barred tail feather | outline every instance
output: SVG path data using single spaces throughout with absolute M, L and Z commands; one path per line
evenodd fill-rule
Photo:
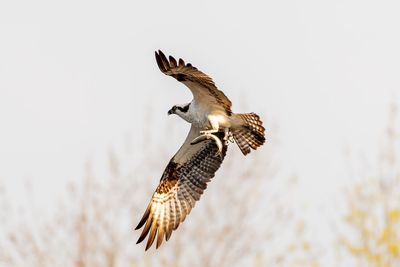
M 241 120 L 241 126 L 233 130 L 233 136 L 236 143 L 239 147 L 243 154 L 246 155 L 251 152 L 251 149 L 256 149 L 260 146 L 265 142 L 265 134 L 264 136 L 265 129 L 262 125 L 262 122 L 257 114 L 253 113 L 249 113 L 247 114 L 235 114 L 236 117 Z

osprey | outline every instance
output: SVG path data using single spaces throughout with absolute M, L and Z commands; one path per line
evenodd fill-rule
M 186 217 L 194 206 L 222 163 L 227 151 L 228 141 L 235 141 L 244 155 L 246 155 L 260 146 L 265 142 L 264 132 L 265 130 L 258 115 L 254 113 L 240 114 L 233 113 L 231 109 L 231 101 L 216 86 L 211 78 L 191 65 L 186 63 L 181 59 L 177 62 L 172 56 L 166 57 L 160 50 L 154 54 L 159 68 L 164 74 L 173 77 L 187 86 L 193 94 L 193 99 L 190 103 L 173 106 L 167 114 L 175 114 L 191 124 L 191 128 L 184 143 L 170 161 L 163 173 L 159 183 L 145 212 L 136 229 L 144 228 L 137 242 L 142 242 L 149 235 L 146 246 L 146 250 L 151 246 L 157 237 L 156 248 L 160 246 L 164 238 L 168 241 L 172 233 Z

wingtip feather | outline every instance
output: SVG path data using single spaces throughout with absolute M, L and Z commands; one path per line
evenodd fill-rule
M 165 71 L 166 71 L 170 69 L 170 65 L 168 60 L 164 53 L 160 50 L 159 51 L 159 56 L 160 60 L 163 65 Z
M 156 61 L 159 68 L 163 73 L 166 72 L 166 69 L 162 61 L 162 59 L 159 53 L 155 52 Z
M 150 248 L 154 241 L 157 233 L 157 225 L 158 224 L 154 223 L 151 228 L 150 232 L 146 246 L 145 250 L 148 250 L 146 249 Z
M 150 214 L 150 210 L 151 208 L 150 204 L 149 204 L 144 213 L 139 223 L 138 224 L 135 229 L 136 230 L 140 229 L 146 222 L 148 219 Z
M 160 226 L 158 229 L 157 240 L 156 245 L 156 249 L 158 249 L 162 243 L 164 236 L 164 229 Z
M 172 229 L 168 229 L 165 235 L 165 239 L 167 242 L 170 238 L 172 233 Z
M 172 68 L 176 68 L 178 66 L 177 63 L 177 62 L 173 56 L 169 56 L 169 58 L 170 64 Z

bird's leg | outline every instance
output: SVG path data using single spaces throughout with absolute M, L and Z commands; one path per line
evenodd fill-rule
M 234 142 L 233 135 L 230 129 L 231 128 L 224 128 L 224 136 L 223 140 L 224 140 L 226 145 L 228 145 L 229 142 L 233 143 Z
M 227 141 L 229 138 L 229 128 L 224 128 L 224 139 L 223 137 L 224 141 Z
M 219 131 L 218 129 L 213 129 L 209 130 L 206 130 L 200 131 L 200 134 L 205 135 L 209 135 L 213 133 L 215 133 Z
M 208 116 L 208 120 L 211 126 L 211 129 L 209 130 L 204 130 L 200 131 L 200 134 L 210 135 L 211 134 L 216 133 L 218 132 L 220 127 L 219 128 L 219 123 L 218 118 L 217 120 L 215 116 Z
M 229 137 L 228 138 L 229 142 L 234 143 L 234 139 L 233 134 L 230 130 L 229 132 Z

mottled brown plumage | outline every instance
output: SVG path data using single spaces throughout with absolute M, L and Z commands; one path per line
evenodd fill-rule
M 195 98 L 197 95 L 201 95 L 205 97 L 209 96 L 209 101 L 215 101 L 218 105 L 222 106 L 228 115 L 232 114 L 231 108 L 232 104 L 230 100 L 226 96 L 223 92 L 218 89 L 212 79 L 207 75 L 191 65 L 190 63 L 185 64 L 185 62 L 181 59 L 179 59 L 179 65 L 176 64 L 176 60 L 171 56 L 169 56 L 169 61 L 161 50 L 155 53 L 156 60 L 160 70 L 165 74 L 173 77 L 179 81 L 185 84 L 192 92 Z
M 187 64 L 181 59 L 177 60 L 171 56 L 167 57 L 159 50 L 155 54 L 158 67 L 163 73 L 172 77 L 186 85 L 191 90 L 194 99 L 190 103 L 173 107 L 167 114 L 176 114 L 191 124 L 191 129 L 184 143 L 168 164 L 152 197 L 136 229 L 144 228 L 137 242 L 142 242 L 147 236 L 146 251 L 156 241 L 156 249 L 161 245 L 164 239 L 168 241 L 172 233 L 185 219 L 200 198 L 208 183 L 219 168 L 226 154 L 228 141 L 232 136 L 244 155 L 250 153 L 251 149 L 255 149 L 265 143 L 264 130 L 259 116 L 253 113 L 241 114 L 233 114 L 231 108 L 231 102 L 222 91 L 217 88 L 211 78 L 188 63 Z
M 167 242 L 173 232 L 190 212 L 206 188 L 208 183 L 214 176 L 221 164 L 225 156 L 227 149 L 227 144 L 224 145 L 221 158 L 217 153 L 218 148 L 213 140 L 207 140 L 195 145 L 191 145 L 186 142 L 184 144 L 170 161 L 165 170 L 146 210 L 136 229 L 144 228 L 137 242 L 140 243 L 148 236 L 146 251 L 156 240 L 156 249 L 160 246 L 164 237 Z M 186 140 L 190 140 L 199 135 L 199 129 L 192 127 Z M 224 133 L 217 133 L 216 136 L 222 140 Z
M 244 122 L 243 127 L 235 130 L 233 136 L 237 145 L 238 145 L 243 154 L 246 155 L 251 152 L 251 148 L 255 150 L 265 142 L 265 129 L 262 125 L 262 123 L 258 115 L 254 113 L 250 113 L 246 114 L 235 114 Z

